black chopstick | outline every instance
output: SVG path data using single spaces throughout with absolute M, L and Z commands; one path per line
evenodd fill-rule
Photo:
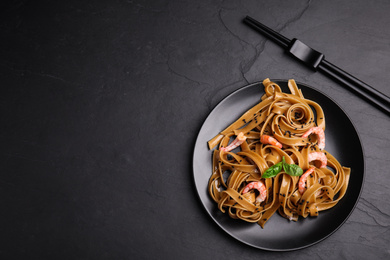
M 325 59 L 323 54 L 311 48 L 295 38 L 291 40 L 252 18 L 248 16 L 244 19 L 245 23 L 263 34 L 278 44 L 290 53 L 290 54 L 304 63 L 308 66 L 315 70 L 323 73 L 346 86 L 351 90 L 358 94 L 389 115 L 390 115 L 390 98 L 372 87 L 336 66 Z
M 255 29 L 256 29 L 270 38 L 280 45 L 281 47 L 286 48 L 287 48 L 290 42 L 290 40 L 282 35 L 254 19 L 248 16 L 245 17 L 244 22 L 246 23 Z

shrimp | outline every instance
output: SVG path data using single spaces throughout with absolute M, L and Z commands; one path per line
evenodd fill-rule
M 307 177 L 313 172 L 315 168 L 314 167 L 310 167 L 304 174 L 302 174 L 299 180 L 298 187 L 298 192 L 299 190 L 300 194 L 303 194 L 305 191 L 306 190 L 305 185 Z
M 275 139 L 275 138 L 268 135 L 262 135 L 260 139 L 260 142 L 264 144 L 271 144 L 271 145 L 279 147 L 280 149 L 282 148 L 282 144 Z
M 263 182 L 259 181 L 253 181 L 255 182 L 250 182 L 250 183 L 246 185 L 242 192 L 242 195 L 250 191 L 248 190 L 254 189 L 258 190 L 260 193 L 256 198 L 256 203 L 260 203 L 266 199 L 267 195 L 267 190 Z
M 317 135 L 317 138 L 318 148 L 322 150 L 325 148 L 325 135 L 324 130 L 320 127 L 312 127 L 302 135 L 302 138 L 306 138 L 311 134 L 313 133 Z
M 327 165 L 327 159 L 326 155 L 322 152 L 313 152 L 308 154 L 308 160 L 309 162 L 314 161 L 320 161 L 321 163 L 320 169 L 321 168 L 325 168 Z
M 247 137 L 245 136 L 243 132 L 240 132 L 237 136 L 235 140 L 230 144 L 226 147 L 221 147 L 220 150 L 223 151 L 228 152 L 234 149 L 240 145 L 245 141 Z

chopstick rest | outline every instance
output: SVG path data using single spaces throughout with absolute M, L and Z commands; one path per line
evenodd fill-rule
M 311 48 L 302 42 L 295 38 L 291 40 L 290 45 L 288 49 L 289 53 L 297 58 L 303 62 L 308 66 L 314 68 L 312 69 L 317 69 L 317 68 L 324 58 L 323 54 Z
M 295 38 L 291 40 L 252 18 L 248 16 L 245 17 L 244 22 L 254 29 L 260 32 L 278 44 L 291 55 L 299 60 L 309 67 L 317 71 L 319 71 L 325 74 L 329 77 L 341 83 L 345 86 L 354 91 L 380 109 L 388 115 L 390 115 L 390 98 L 372 87 L 353 76 L 326 60 L 324 55 L 308 46 L 299 40 Z

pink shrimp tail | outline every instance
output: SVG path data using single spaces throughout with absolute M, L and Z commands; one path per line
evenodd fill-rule
M 235 140 L 230 144 L 226 147 L 221 147 L 220 150 L 223 151 L 228 152 L 234 149 L 239 146 L 245 141 L 247 137 L 245 136 L 243 132 L 240 132 L 237 136 Z
M 317 139 L 318 144 L 318 148 L 322 150 L 325 148 L 325 135 L 324 130 L 320 127 L 312 127 L 302 135 L 302 138 L 306 138 L 311 134 L 313 133 L 317 135 L 318 141 Z
M 300 177 L 298 185 L 298 190 L 300 194 L 303 194 L 305 192 L 306 188 L 305 187 L 306 183 L 305 185 L 308 176 L 314 171 L 314 167 L 309 168 L 301 177 Z
M 320 169 L 321 168 L 325 168 L 327 165 L 327 159 L 326 155 L 322 152 L 311 152 L 313 153 L 309 153 L 308 157 L 308 161 L 310 162 L 315 161 L 320 161 L 321 163 Z
M 243 189 L 242 194 L 249 192 L 249 190 L 254 189 L 258 190 L 260 193 L 256 198 L 256 202 L 261 202 L 265 200 L 267 196 L 267 190 L 265 186 L 262 181 L 258 181 L 256 182 L 251 182 Z
M 260 142 L 264 144 L 270 144 L 274 146 L 279 147 L 281 150 L 283 146 L 278 140 L 271 136 L 267 135 L 262 135 L 260 139 Z

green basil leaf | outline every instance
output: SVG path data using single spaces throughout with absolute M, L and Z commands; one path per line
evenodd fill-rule
M 285 172 L 291 176 L 301 176 L 303 173 L 303 171 L 298 165 L 294 164 L 290 164 L 286 163 L 284 158 L 284 156 L 282 160 L 283 164 L 283 168 Z
M 289 174 L 291 176 L 301 176 L 303 174 L 303 170 L 297 165 L 293 164 L 288 164 L 290 165 L 286 165 L 288 166 L 284 168 L 287 174 Z
M 262 178 L 269 178 L 274 177 L 281 171 L 283 166 L 282 167 L 282 162 L 280 162 L 270 167 L 263 173 Z
M 282 160 L 283 166 L 287 164 L 285 160 L 285 157 L 283 155 Z

